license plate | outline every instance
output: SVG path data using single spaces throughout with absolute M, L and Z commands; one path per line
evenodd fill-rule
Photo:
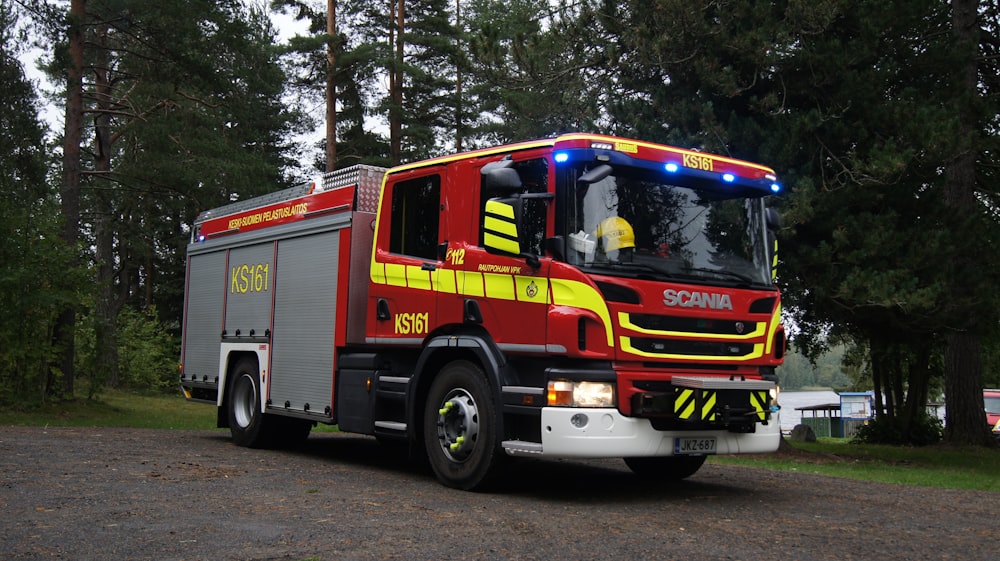
M 716 438 L 711 437 L 705 438 L 676 438 L 674 452 L 677 455 L 693 455 L 712 454 L 716 453 Z

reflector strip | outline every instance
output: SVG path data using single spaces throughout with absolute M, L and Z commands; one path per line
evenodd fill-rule
M 716 419 L 715 410 L 717 395 L 715 391 L 709 390 L 704 390 L 702 393 L 702 408 L 701 419 L 707 421 L 713 421 Z
M 695 411 L 695 390 L 689 389 L 680 389 L 675 397 L 675 412 L 679 419 L 690 419 Z
M 769 400 L 767 391 L 752 391 L 750 397 L 751 403 L 756 411 L 757 420 L 764 421 L 767 419 L 768 401 Z

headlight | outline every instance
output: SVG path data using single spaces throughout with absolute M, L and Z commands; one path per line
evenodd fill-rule
M 547 391 L 547 402 L 549 406 L 602 407 L 615 407 L 615 399 L 614 384 L 609 382 L 583 382 L 561 381 L 549 381 Z

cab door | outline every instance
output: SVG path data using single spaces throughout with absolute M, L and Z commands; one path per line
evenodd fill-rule
M 548 160 L 544 155 L 527 152 L 513 155 L 508 167 L 517 172 L 517 181 L 511 183 L 511 189 L 491 189 L 484 175 L 477 173 L 476 180 L 479 184 L 478 208 L 473 209 L 475 240 L 463 250 L 461 262 L 447 264 L 456 268 L 462 313 L 465 321 L 481 324 L 502 350 L 513 353 L 546 353 L 547 310 L 551 300 L 548 277 L 551 260 L 543 256 L 543 239 L 551 233 L 546 226 L 550 224 L 551 206 L 538 198 L 520 208 L 525 214 L 520 221 L 522 231 L 515 232 L 514 215 L 502 211 L 497 199 L 531 193 L 546 193 L 550 181 Z M 533 261 L 522 256 L 498 253 L 487 248 L 496 243 L 492 231 L 498 225 L 516 238 L 517 250 L 511 252 L 529 254 L 539 258 Z
M 438 166 L 392 174 L 387 180 L 382 197 L 371 268 L 370 307 L 375 313 L 369 315 L 369 333 L 373 333 L 379 343 L 418 347 L 438 323 L 437 313 L 436 272 L 442 262 L 439 248 L 442 243 L 441 235 L 445 228 L 442 207 L 443 170 Z

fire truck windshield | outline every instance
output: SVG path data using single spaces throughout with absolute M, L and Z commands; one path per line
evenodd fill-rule
M 665 177 L 643 169 L 619 166 L 606 166 L 593 172 L 583 167 L 569 170 L 565 176 L 567 195 L 561 222 L 567 242 L 567 262 L 606 274 L 655 276 L 684 282 L 709 284 L 771 286 L 763 199 L 757 196 L 746 197 L 747 191 L 736 192 L 725 184 L 688 186 L 674 184 Z

